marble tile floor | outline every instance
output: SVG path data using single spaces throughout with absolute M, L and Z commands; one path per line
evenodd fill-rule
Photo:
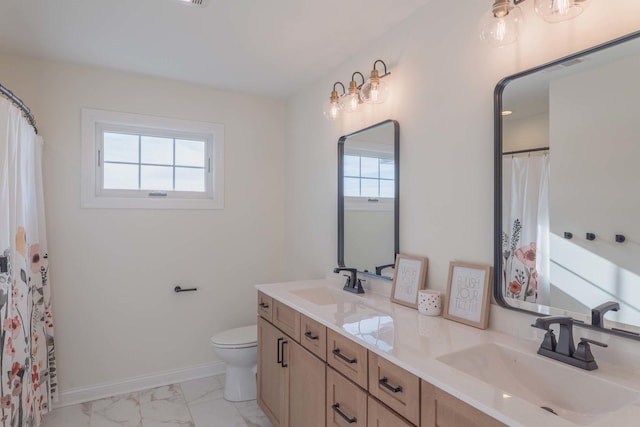
M 270 423 L 255 401 L 241 402 L 229 402 L 223 399 L 224 375 L 220 375 L 113 397 L 56 409 L 44 416 L 41 427 L 271 427 Z

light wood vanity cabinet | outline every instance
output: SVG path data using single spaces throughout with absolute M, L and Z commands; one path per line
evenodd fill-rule
M 326 364 L 301 345 L 289 334 L 278 328 L 276 324 L 296 335 L 299 340 L 300 324 L 300 313 L 274 300 L 271 314 L 273 325 L 264 316 L 259 298 L 258 311 L 258 371 L 257 379 L 258 391 L 258 404 L 270 420 L 274 427 L 326 427 L 325 415 Z
M 298 312 L 290 307 L 259 292 L 258 298 L 258 403 L 275 427 L 461 427 L 504 427 L 504 424 L 412 374 L 364 347 Z
M 471 427 L 506 427 L 506 425 L 469 405 L 462 401 L 427 382 L 421 380 L 421 427 L 456 427 L 460 426 Z

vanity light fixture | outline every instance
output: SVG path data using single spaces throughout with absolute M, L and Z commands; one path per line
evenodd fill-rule
M 582 13 L 590 3 L 590 0 L 535 0 L 534 6 L 536 13 L 542 17 L 546 22 L 553 23 L 560 22 L 572 19 L 576 17 Z M 514 0 L 517 5 L 525 0 Z
M 323 111 L 324 116 L 328 120 L 333 121 L 340 117 L 344 105 L 342 100 L 335 87 L 339 84 L 342 88 L 342 95 L 345 96 L 345 89 L 344 85 L 340 82 L 335 82 L 333 86 L 329 100 L 325 104 Z
M 388 93 L 388 87 L 387 83 L 382 81 L 383 78 L 391 74 L 387 69 L 386 64 L 381 60 L 375 60 L 370 77 L 365 83 L 364 75 L 357 71 L 352 74 L 348 90 L 345 90 L 345 86 L 340 82 L 335 82 L 329 100 L 324 104 L 323 113 L 326 119 L 333 121 L 339 118 L 342 112 L 355 112 L 360 110 L 360 104 L 365 103 L 382 103 L 386 100 Z M 376 67 L 378 63 L 382 64 L 384 70 L 382 75 Z M 360 76 L 362 82 L 359 86 L 355 78 L 356 74 Z M 342 95 L 338 94 L 336 88 L 339 84 L 342 88 Z
M 365 82 L 364 77 L 361 72 L 355 71 L 352 75 L 346 95 L 344 97 L 344 108 L 346 112 L 356 112 L 360 110 L 359 106 L 361 102 L 360 97 L 359 88 L 363 86 Z M 359 86 L 355 80 L 355 75 L 360 75 L 362 82 Z
M 520 26 L 523 21 L 522 12 L 518 5 L 527 0 L 494 0 L 491 10 L 484 16 L 480 22 L 480 38 L 486 41 L 493 46 L 500 47 L 515 42 L 519 36 Z M 533 0 L 536 13 L 543 18 L 546 22 L 555 23 L 572 19 L 581 14 L 589 4 L 591 0 Z
M 383 81 L 381 79 L 389 74 L 385 63 L 381 60 L 375 60 L 370 76 L 366 83 L 364 83 L 360 89 L 360 97 L 362 102 L 371 104 L 378 103 L 382 103 L 386 100 L 388 93 L 388 85 Z M 383 64 L 384 72 L 381 76 L 375 65 L 379 63 Z
M 522 13 L 520 8 L 510 0 L 495 0 L 490 11 L 485 14 L 480 22 L 480 38 L 495 47 L 500 47 L 515 42 L 519 34 L 519 30 L 522 20 Z

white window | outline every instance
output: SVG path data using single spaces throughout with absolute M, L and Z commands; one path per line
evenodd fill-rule
M 224 129 L 223 125 L 125 113 L 82 109 L 82 152 L 83 160 L 82 193 L 82 206 L 86 208 L 149 208 L 172 209 L 222 209 L 224 198 Z

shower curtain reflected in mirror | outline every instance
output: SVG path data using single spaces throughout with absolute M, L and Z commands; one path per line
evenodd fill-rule
M 0 98 L 0 330 L 0 420 L 3 427 L 36 427 L 40 424 L 43 414 L 49 411 L 57 389 L 47 249 L 41 168 L 42 140 L 22 115 L 21 111 L 4 98 Z
M 548 305 L 550 297 L 549 270 L 549 154 L 530 154 L 522 156 L 503 156 L 503 230 L 502 237 L 503 261 L 503 295 L 508 298 L 528 302 Z

